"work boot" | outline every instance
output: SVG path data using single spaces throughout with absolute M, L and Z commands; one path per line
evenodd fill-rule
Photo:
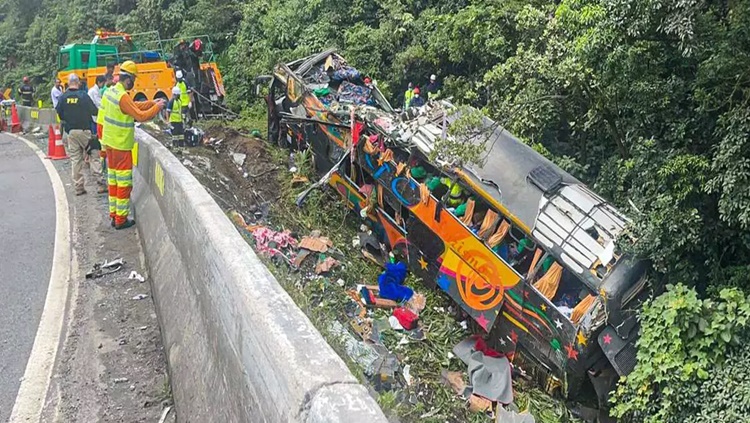
M 115 226 L 115 229 L 118 230 L 125 229 L 131 227 L 135 225 L 135 221 L 133 220 L 126 220 L 126 222 L 122 224 L 118 225 Z
M 111 218 L 111 227 L 115 227 L 116 226 L 115 219 L 116 218 Z
M 76 190 L 75 195 L 78 196 L 83 195 L 87 193 L 85 190 L 86 189 L 79 189 L 81 190 Z

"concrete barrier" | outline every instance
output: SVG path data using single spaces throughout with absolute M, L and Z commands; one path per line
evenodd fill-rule
M 169 364 L 174 398 L 179 422 L 235 422 L 386 423 L 386 419 L 376 403 L 261 262 L 230 221 L 201 185 L 164 146 L 144 132 L 136 130 L 139 143 L 133 199 L 137 225 L 143 246 Z
M 45 127 L 52 124 L 57 124 L 57 115 L 55 110 L 51 108 L 42 108 L 42 109 L 25 106 L 17 105 L 17 109 L 20 120 L 25 129 L 31 126 L 40 126 Z

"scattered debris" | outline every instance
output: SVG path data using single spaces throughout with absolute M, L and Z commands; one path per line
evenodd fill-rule
M 442 370 L 441 374 L 441 378 L 444 384 L 452 388 L 455 393 L 460 396 L 465 398 L 467 397 L 466 390 L 467 388 L 465 383 L 463 380 L 463 376 L 461 372 L 454 371 Z
M 492 410 L 492 402 L 485 398 L 475 394 L 474 394 L 469 397 L 469 410 L 476 413 L 482 413 L 487 412 Z
M 402 372 L 407 385 L 411 385 L 412 383 L 412 378 L 410 373 L 411 365 L 405 365 L 403 368 Z
M 393 315 L 404 329 L 409 330 L 416 328 L 419 316 L 412 311 L 408 309 L 403 307 L 399 307 L 393 311 Z
M 298 174 L 295 174 L 292 179 L 291 182 L 292 187 L 298 187 L 303 185 L 309 183 L 309 179 L 306 176 Z
M 131 299 L 136 300 L 140 300 L 145 299 L 149 297 L 147 294 L 138 294 Z
M 404 328 L 399 321 L 397 317 L 392 315 L 388 319 L 391 328 L 395 330 L 403 330 Z
M 242 153 L 231 153 L 232 158 L 234 162 L 237 166 L 241 167 L 244 165 L 247 155 Z
M 323 260 L 318 262 L 314 269 L 316 274 L 320 274 L 329 272 L 333 267 L 340 265 L 338 261 L 332 257 L 329 256 L 324 258 Z
M 531 414 L 526 411 L 519 413 L 506 409 L 499 404 L 497 408 L 496 419 L 496 423 L 535 423 L 535 419 Z
M 112 381 L 115 383 L 125 383 L 129 381 L 130 380 L 126 377 L 122 377 L 120 378 L 116 378 Z
M 137 272 L 132 270 L 128 278 L 129 279 L 135 279 L 139 281 L 140 282 L 145 282 L 145 278 Z
M 281 250 L 297 247 L 297 240 L 291 236 L 291 232 L 288 230 L 281 232 L 277 232 L 265 227 L 257 227 L 252 231 L 258 251 L 272 257 L 279 255 L 287 258 Z
M 338 286 L 343 287 L 345 286 L 345 281 L 343 279 L 339 278 L 336 282 Z
M 105 275 L 117 272 L 117 271 L 121 270 L 124 264 L 124 260 L 122 258 L 118 258 L 109 262 L 105 260 L 103 263 L 98 263 L 93 266 L 92 270 L 87 273 L 85 278 L 90 279 L 99 278 Z
M 170 413 L 172 406 L 167 406 L 163 411 L 161 415 L 158 423 L 164 423 L 166 419 Z
M 333 246 L 333 242 L 329 238 L 320 236 L 319 232 L 315 231 L 309 236 L 302 238 L 299 243 L 299 247 L 308 250 L 316 252 L 323 253 L 327 252 L 329 248 Z

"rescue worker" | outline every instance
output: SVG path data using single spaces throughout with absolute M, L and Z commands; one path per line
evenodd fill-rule
M 420 91 L 419 87 L 415 87 L 413 91 L 413 96 L 410 101 L 408 107 L 411 108 L 416 107 L 420 107 L 425 105 L 425 100 L 420 95 Z
M 460 185 L 456 181 L 456 183 L 447 177 L 442 177 L 442 178 L 435 176 L 428 181 L 427 186 L 431 192 L 436 190 L 441 185 L 445 186 L 446 188 L 450 190 L 448 197 L 445 203 L 447 207 L 456 209 L 464 202 L 464 192 Z
M 181 103 L 182 92 L 180 87 L 174 86 L 172 89 L 172 97 L 167 106 L 167 118 L 171 128 L 172 145 L 178 147 L 184 147 L 183 109 Z
M 56 78 L 55 81 L 53 88 L 51 90 L 51 101 L 53 105 L 53 108 L 57 108 L 57 107 L 59 100 L 63 93 L 61 80 L 58 78 Z M 79 87 L 77 88 L 80 88 L 80 80 L 79 83 Z
M 411 99 L 412 99 L 414 94 L 414 90 L 413 83 L 409 81 L 408 86 L 408 87 L 404 94 L 404 98 L 403 107 L 404 110 L 408 108 L 410 104 Z
M 97 138 L 101 146 L 100 157 L 101 157 L 103 176 L 103 183 L 108 186 L 108 170 L 106 148 L 103 139 L 103 134 L 104 112 L 106 100 L 104 96 L 105 92 L 119 81 L 119 75 L 109 76 L 105 75 L 106 81 L 105 85 L 101 89 L 101 106 L 98 111 L 96 118 L 97 134 Z
M 91 118 L 98 110 L 85 91 L 80 89 L 80 79 L 75 73 L 71 73 L 68 78 L 69 89 L 60 96 L 56 109 L 67 135 L 68 151 L 71 157 L 72 165 L 72 177 L 75 187 L 75 195 L 82 195 L 86 193 L 84 186 L 84 178 L 82 174 L 82 169 L 84 162 L 84 157 L 88 149 L 91 138 Z M 96 165 L 97 161 L 93 160 L 91 164 L 92 173 L 101 175 L 101 167 Z M 98 149 L 92 149 L 96 157 L 100 156 Z M 101 182 L 101 178 L 97 178 L 97 182 Z
M 28 76 L 24 76 L 22 85 L 17 90 L 19 95 L 21 99 L 21 105 L 31 107 L 33 101 L 34 89 L 32 85 L 30 84 L 30 80 Z
M 192 108 L 191 93 L 184 79 L 184 73 L 180 70 L 176 71 L 177 86 L 181 91 L 180 99 L 180 103 L 183 109 L 181 114 L 187 118 L 190 116 L 190 108 Z
M 107 152 L 109 196 L 109 209 L 112 226 L 119 230 L 131 227 L 136 223 L 132 220 L 128 220 L 130 208 L 130 196 L 132 188 L 132 150 L 134 146 L 135 121 L 146 121 L 155 117 L 165 107 L 165 102 L 161 99 L 154 101 L 135 102 L 128 96 L 127 91 L 133 88 L 137 73 L 136 64 L 132 61 L 126 61 L 120 65 L 119 82 L 105 92 L 104 105 L 103 142 L 106 146 Z
M 434 101 L 435 97 L 440 90 L 440 87 L 437 81 L 437 77 L 434 73 L 430 77 L 430 81 L 425 88 L 425 94 L 426 100 L 430 100 L 431 96 Z

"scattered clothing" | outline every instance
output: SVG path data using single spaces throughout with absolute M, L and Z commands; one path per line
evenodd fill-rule
M 359 86 L 343 80 L 339 88 L 339 102 L 346 103 L 351 103 L 357 105 L 362 105 L 370 103 L 371 90 L 364 86 Z
M 393 315 L 404 329 L 409 330 L 416 328 L 419 316 L 407 308 L 400 307 L 393 310 Z
M 510 364 L 506 356 L 491 357 L 476 349 L 477 341 L 471 337 L 462 341 L 454 347 L 453 353 L 467 365 L 471 390 L 473 394 L 507 405 L 513 401 L 513 395 Z
M 410 288 L 402 285 L 406 277 L 407 271 L 406 263 L 399 262 L 397 263 L 386 263 L 385 270 L 378 278 L 379 288 L 381 297 L 399 302 L 409 301 L 413 294 L 413 290 Z
M 277 232 L 265 227 L 259 227 L 252 232 L 256 243 L 256 247 L 260 252 L 272 257 L 278 254 L 282 254 L 282 249 L 293 248 L 297 248 L 297 240 L 291 236 L 291 231 Z
M 335 81 L 352 81 L 359 80 L 361 76 L 360 72 L 356 69 L 351 67 L 342 67 L 342 68 L 333 72 L 331 79 Z

